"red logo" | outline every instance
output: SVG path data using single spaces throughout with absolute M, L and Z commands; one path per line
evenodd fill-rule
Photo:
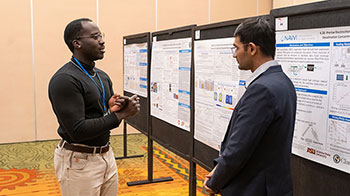
M 312 154 L 316 154 L 316 153 L 315 149 L 309 148 L 307 148 L 307 152 Z

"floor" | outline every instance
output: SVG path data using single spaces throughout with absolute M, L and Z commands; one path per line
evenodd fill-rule
M 31 142 L 8 144 L 0 144 L 0 196 L 61 196 L 60 192 L 59 185 L 55 176 L 53 166 L 53 153 L 58 141 L 53 141 Z M 189 195 L 189 190 L 188 177 L 189 165 L 187 161 L 169 151 L 157 144 L 154 145 L 153 174 L 153 179 L 165 177 L 172 177 L 173 181 L 133 186 L 129 186 L 125 183 L 135 181 L 146 180 L 148 175 L 147 172 L 147 137 L 142 134 L 130 134 L 128 137 L 128 155 L 144 155 L 143 157 L 117 160 L 119 179 L 118 196 L 178 196 Z M 116 135 L 111 137 L 111 145 L 117 157 L 123 156 L 123 140 L 122 135 Z M 204 177 L 209 172 L 198 166 L 197 167 L 197 196 L 207 195 L 202 186 Z

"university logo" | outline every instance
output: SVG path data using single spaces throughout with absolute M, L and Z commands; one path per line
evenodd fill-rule
M 315 149 L 309 148 L 307 148 L 307 152 L 312 154 L 316 154 L 316 153 Z
M 335 163 L 339 163 L 341 160 L 340 156 L 338 154 L 334 154 L 333 159 L 333 160 Z

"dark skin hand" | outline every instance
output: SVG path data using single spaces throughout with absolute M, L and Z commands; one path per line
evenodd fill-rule
M 126 105 L 129 98 L 130 97 L 125 96 L 117 95 L 119 94 L 114 94 L 110 99 L 108 103 L 109 103 L 109 108 L 111 112 L 116 112 L 122 110 Z
M 134 95 L 131 97 L 125 97 L 127 96 L 118 97 L 120 98 L 115 100 L 119 100 L 122 102 L 119 102 L 121 105 L 120 110 L 115 112 L 115 113 L 120 120 L 127 118 L 134 115 L 138 113 L 140 109 L 139 97 L 136 96 L 138 95 Z M 124 103 L 122 100 L 125 100 L 126 105 L 121 104 Z M 113 108 L 113 109 L 118 107 L 112 106 Z M 119 107 L 116 103 L 115 105 L 116 105 Z

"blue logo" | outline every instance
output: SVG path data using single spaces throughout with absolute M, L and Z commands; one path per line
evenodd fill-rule
M 297 39 L 297 35 L 285 35 L 281 37 L 281 42 L 288 41 L 298 40 Z

